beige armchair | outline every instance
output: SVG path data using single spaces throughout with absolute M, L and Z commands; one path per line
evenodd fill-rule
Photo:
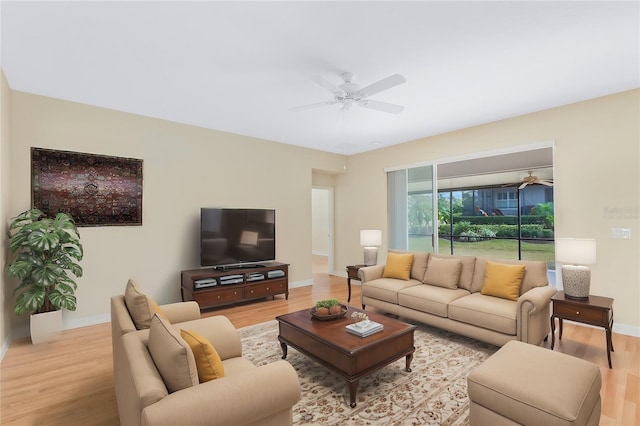
M 121 425 L 292 425 L 292 407 L 300 400 L 300 386 L 296 372 L 288 362 L 282 360 L 266 365 L 257 367 L 242 356 L 242 344 L 236 329 L 225 316 L 201 318 L 198 306 L 195 302 L 179 303 L 159 307 L 177 332 L 182 329 L 196 332 L 213 344 L 222 361 L 224 368 L 224 377 L 198 384 L 170 393 L 149 349 L 150 330 L 136 330 L 130 317 L 123 296 L 116 296 L 111 299 L 111 307 L 114 366 L 114 384 Z

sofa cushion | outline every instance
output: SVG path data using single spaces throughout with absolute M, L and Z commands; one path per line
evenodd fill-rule
M 167 389 L 171 393 L 199 384 L 197 367 L 195 361 L 194 356 L 189 346 L 176 330 L 165 320 L 154 314 L 151 320 L 151 324 L 149 330 L 148 349 L 159 372 L 162 377 Z
M 453 289 L 457 289 L 462 266 L 462 262 L 458 259 L 451 259 L 436 257 L 430 257 L 424 277 L 422 281 L 426 284 Z
M 484 284 L 484 280 L 487 261 L 491 261 L 505 264 L 520 265 L 525 265 L 525 270 L 520 289 L 520 296 L 535 287 L 541 287 L 549 285 L 547 273 L 547 264 L 543 261 L 531 261 L 507 259 L 491 259 L 479 256 L 476 259 L 475 269 L 471 291 L 472 293 L 476 292 L 480 292 Z
M 488 260 L 486 266 L 484 283 L 481 294 L 517 301 L 520 294 L 520 288 L 524 274 L 525 265 L 513 265 L 497 263 Z
M 413 254 L 414 256 L 413 262 L 411 268 L 410 278 L 422 281 L 427 265 L 430 256 L 430 252 L 418 251 L 409 251 L 405 250 L 389 249 L 389 252 L 395 253 L 406 254 Z
M 180 334 L 190 347 L 193 353 L 197 369 L 199 381 L 201 383 L 219 378 L 224 377 L 224 367 L 220 358 L 216 350 L 208 340 L 198 333 L 194 331 L 181 329 Z
M 138 330 L 149 328 L 152 316 L 157 313 L 166 319 L 166 315 L 163 314 L 157 303 L 143 293 L 135 281 L 129 278 L 125 291 L 124 299 L 131 318 Z
M 430 258 L 437 257 L 435 258 L 455 259 L 460 260 L 462 265 L 460 276 L 458 284 L 458 287 L 471 291 L 475 268 L 476 261 L 476 257 L 474 256 L 449 255 L 445 254 L 437 254 L 431 253 Z
M 470 294 L 469 291 L 462 289 L 450 289 L 424 284 L 406 288 L 399 291 L 398 296 L 398 305 L 446 318 L 448 315 L 448 306 L 452 301 Z
M 369 281 L 362 284 L 361 291 L 362 296 L 368 297 L 379 300 L 395 304 L 398 304 L 398 292 L 406 288 L 414 286 L 421 286 L 425 285 L 419 281 L 412 279 L 406 281 L 390 278 L 382 278 L 370 281 Z
M 387 260 L 383 272 L 383 278 L 392 278 L 405 280 L 409 280 L 410 278 L 411 267 L 413 262 L 414 256 L 412 253 L 407 253 L 403 254 L 390 252 L 387 256 Z
M 505 299 L 489 296 L 482 295 L 481 293 L 473 293 L 467 296 L 462 297 L 451 302 L 448 307 L 448 316 L 450 319 L 470 324 L 509 335 L 516 335 L 516 318 L 517 302 Z

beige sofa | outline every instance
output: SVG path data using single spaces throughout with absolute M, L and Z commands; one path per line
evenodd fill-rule
M 242 356 L 242 345 L 237 331 L 225 316 L 201 318 L 198 305 L 194 302 L 177 303 L 159 306 L 162 312 L 176 330 L 183 329 L 197 332 L 213 344 L 222 361 L 224 368 L 224 377 L 191 386 L 171 393 L 168 389 L 149 349 L 150 329 L 137 330 L 130 316 L 123 296 L 116 296 L 111 299 L 111 314 L 114 374 L 114 384 L 121 425 L 292 425 L 292 407 L 300 400 L 300 386 L 296 372 L 290 364 L 283 360 L 257 367 Z
M 511 340 L 517 340 L 538 345 L 545 339 L 550 330 L 550 300 L 557 290 L 548 284 L 546 262 L 537 261 L 501 260 L 470 256 L 455 256 L 417 252 L 390 250 L 391 253 L 412 253 L 414 257 L 409 279 L 383 278 L 384 264 L 361 268 L 358 273 L 361 280 L 361 302 L 363 307 L 372 306 L 383 311 L 500 346 Z M 482 294 L 486 268 L 489 260 L 495 263 L 525 265 L 525 271 L 516 301 Z M 460 260 L 461 268 L 458 280 L 453 289 L 424 283 L 431 257 L 435 258 Z

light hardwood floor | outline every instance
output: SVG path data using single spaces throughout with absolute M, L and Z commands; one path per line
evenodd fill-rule
M 112 359 L 110 325 L 107 323 L 65 331 L 61 339 L 52 343 L 32 345 L 29 339 L 15 340 L 11 345 L 0 366 L 1 425 L 115 425 L 119 424 L 112 380 Z M 614 333 L 613 340 L 615 351 L 612 355 L 613 369 L 608 369 L 604 332 L 598 329 L 565 322 L 563 337 L 554 350 L 589 360 L 600 367 L 603 381 L 601 425 L 640 425 L 640 339 Z M 316 301 L 325 298 L 347 299 L 346 279 L 316 273 L 313 286 L 291 289 L 288 301 L 281 297 L 208 312 L 204 316 L 226 315 L 238 328 L 270 320 L 280 314 L 308 308 Z M 360 294 L 360 285 L 353 285 L 351 304 L 358 307 Z

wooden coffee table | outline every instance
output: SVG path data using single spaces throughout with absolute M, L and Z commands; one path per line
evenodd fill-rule
M 322 321 L 313 318 L 308 310 L 295 312 L 275 317 L 279 324 L 279 339 L 282 348 L 284 360 L 287 355 L 287 345 L 291 346 L 328 369 L 343 377 L 349 386 L 350 406 L 355 407 L 358 384 L 361 378 L 401 358 L 406 356 L 406 371 L 411 372 L 410 366 L 415 349 L 414 344 L 414 332 L 417 327 L 389 317 L 369 312 L 367 314 L 371 320 L 383 324 L 385 330 L 364 338 L 348 333 L 344 327 L 351 323 L 350 315 L 359 309 L 350 307 L 344 317 L 336 320 Z

